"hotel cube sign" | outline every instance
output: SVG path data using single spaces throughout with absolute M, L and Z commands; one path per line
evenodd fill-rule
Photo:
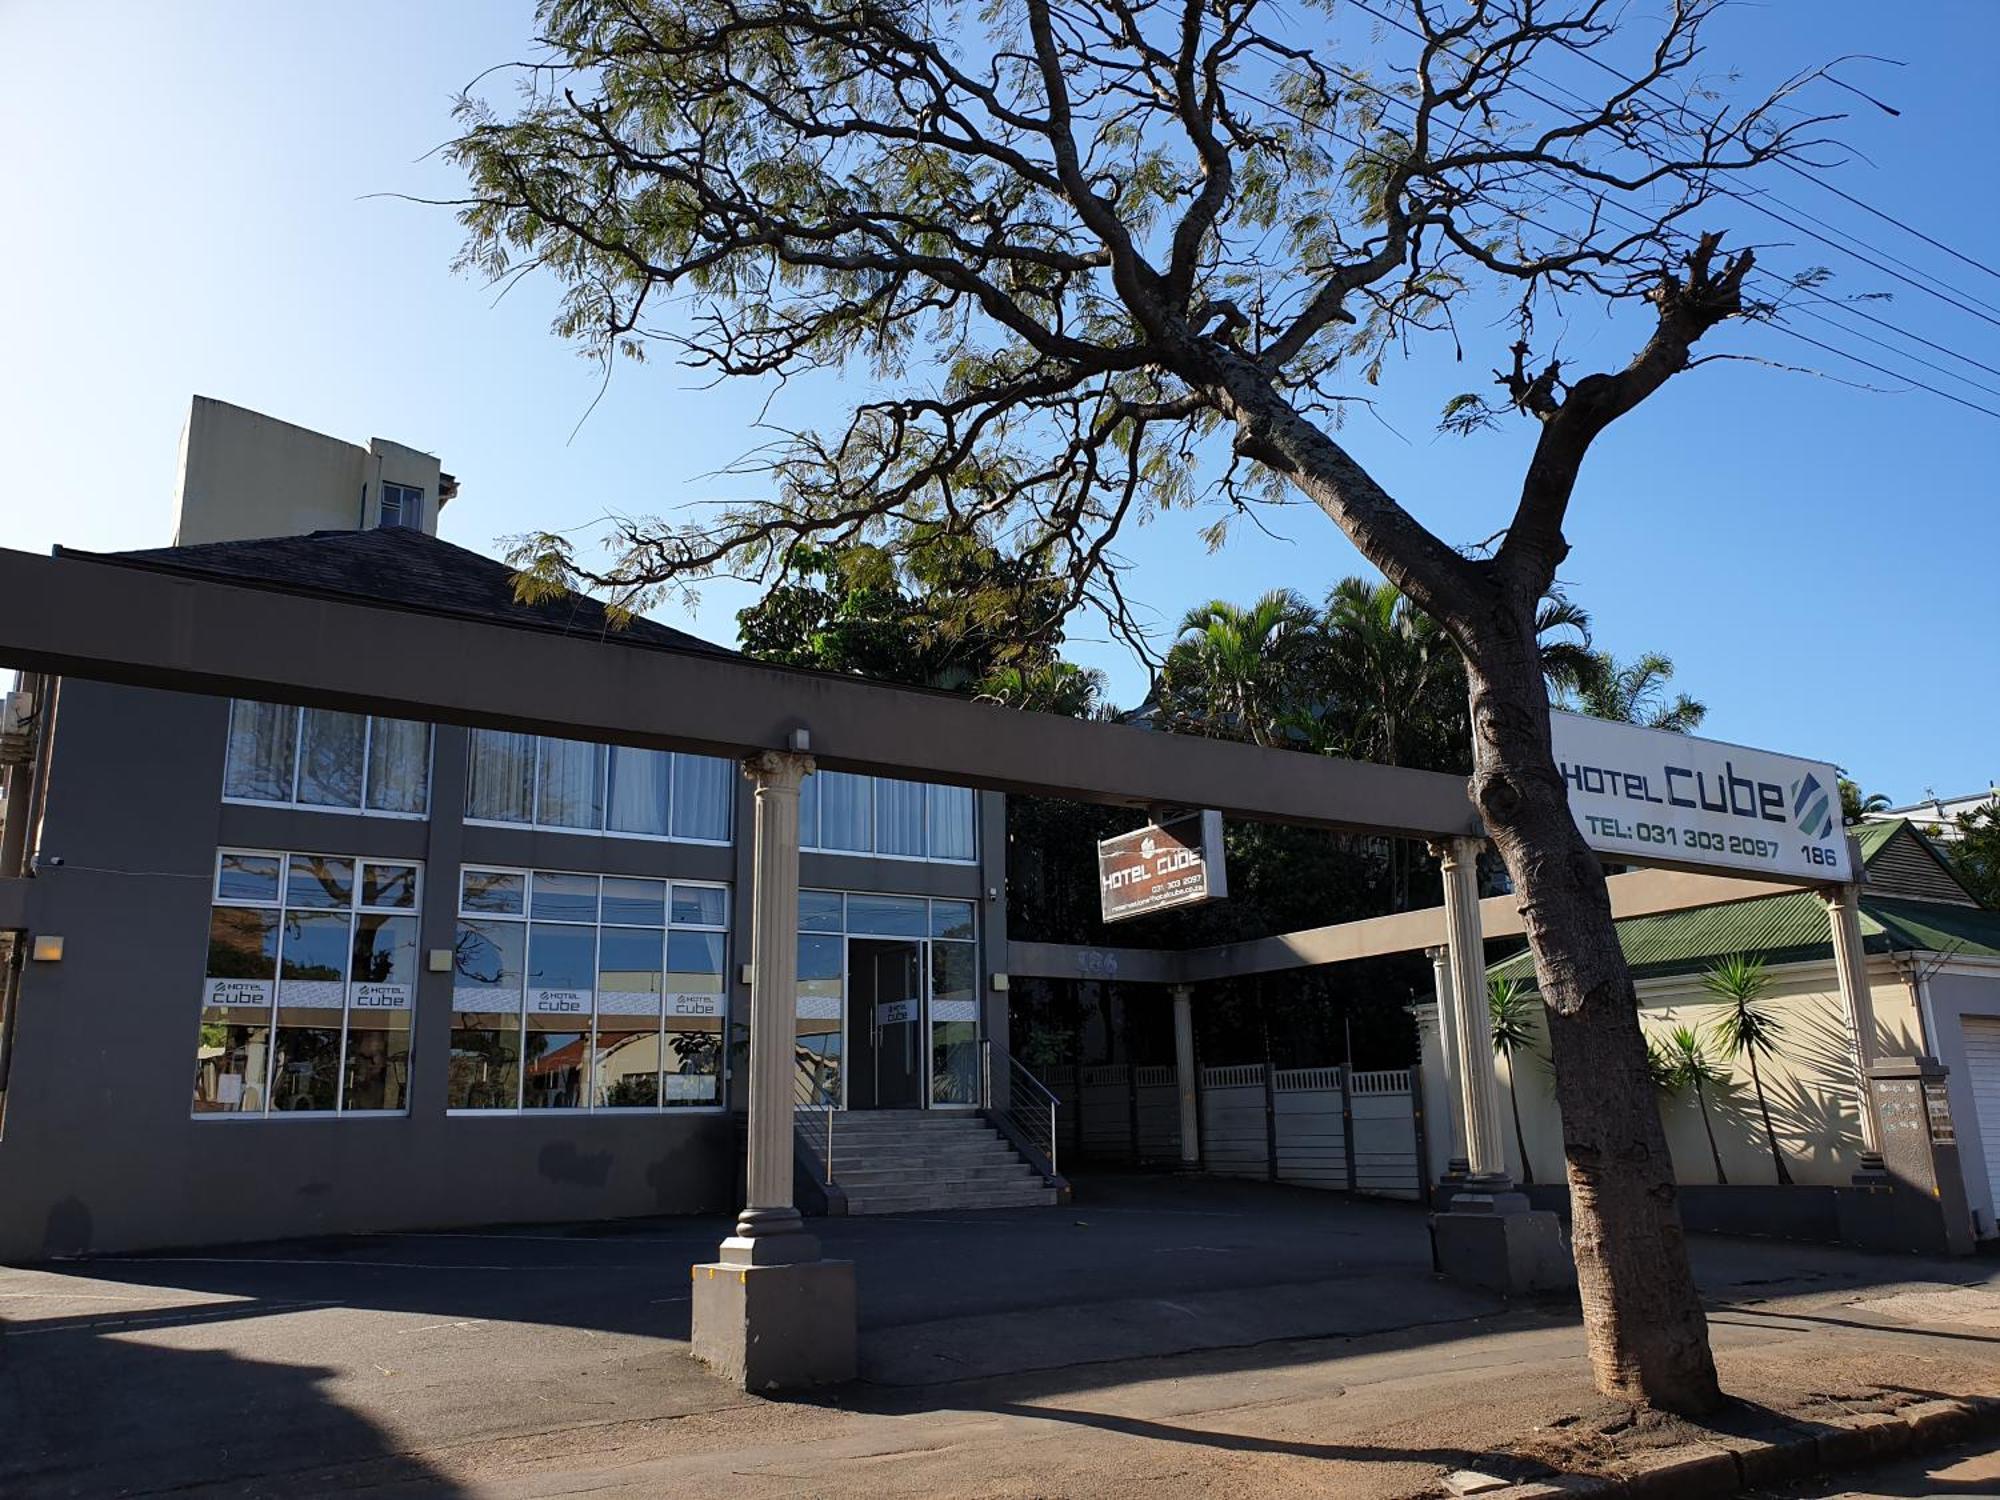
M 1098 864 L 1102 918 L 1106 923 L 1221 898 L 1227 895 L 1220 812 L 1200 811 L 1166 819 L 1098 843 Z

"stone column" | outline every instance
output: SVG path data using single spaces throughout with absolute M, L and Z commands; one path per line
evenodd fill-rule
M 1477 859 L 1482 843 L 1469 837 L 1444 840 L 1439 850 L 1442 863 L 1453 1004 L 1451 1020 L 1469 1183 L 1502 1188 L 1511 1184 L 1504 1153 L 1499 1086 L 1491 1037 L 1477 881 Z
M 1460 1072 L 1456 1048 L 1457 1029 L 1454 1020 L 1456 1001 L 1452 977 L 1451 954 L 1448 945 L 1427 949 L 1434 971 L 1434 985 L 1441 1052 L 1446 1080 L 1447 1179 L 1461 1181 L 1470 1172 L 1466 1154 Z
M 1191 1008 L 1192 986 L 1177 985 L 1170 988 L 1173 1005 L 1177 1087 L 1179 1107 L 1180 1157 L 1184 1167 L 1195 1168 L 1200 1162 L 1199 1122 L 1193 1029 Z
M 815 766 L 808 754 L 770 751 L 747 757 L 743 769 L 755 786 L 746 1202 L 732 1235 L 722 1241 L 716 1262 L 693 1266 L 692 1344 L 696 1356 L 748 1391 L 779 1391 L 853 1379 L 858 1322 L 852 1262 L 820 1260 L 817 1237 L 806 1233 L 793 1199 L 793 1087 L 799 862 L 798 803 L 801 781 Z
M 1865 949 L 1860 923 L 1859 883 L 1831 887 L 1824 893 L 1829 913 L 1835 967 L 1849 1032 L 1849 1048 L 1855 1065 L 1858 1109 L 1862 1141 L 1861 1175 L 1878 1176 L 1883 1172 L 1880 1131 L 1870 1079 L 1876 1063 L 1876 1023 L 1867 971 Z M 1856 875 L 1862 872 L 1859 851 L 1849 841 Z
M 740 1264 L 766 1264 L 817 1258 L 817 1241 L 805 1233 L 793 1199 L 793 1086 L 797 945 L 799 790 L 815 765 L 810 755 L 765 751 L 744 761 L 744 771 L 755 787 L 750 1028 L 746 1200 L 733 1236 L 723 1241 L 720 1260 Z
M 1492 1045 L 1477 885 L 1477 860 L 1482 844 L 1475 838 L 1453 838 L 1433 846 L 1443 866 L 1450 981 L 1440 1020 L 1449 1015 L 1453 1033 L 1468 1174 L 1443 1211 L 1431 1217 L 1436 1267 L 1447 1275 L 1511 1295 L 1573 1287 L 1574 1267 L 1553 1212 L 1532 1209 L 1526 1196 L 1514 1188 L 1506 1168 L 1497 1073 Z

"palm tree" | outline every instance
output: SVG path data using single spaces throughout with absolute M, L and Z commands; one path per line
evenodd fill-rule
M 1097 718 L 1101 714 L 1106 681 L 1103 672 L 1057 659 L 1038 666 L 1011 665 L 997 669 L 979 685 L 977 695 L 981 700 L 1024 710 L 1053 713 L 1075 718 Z
M 1534 1181 L 1523 1129 L 1519 1103 L 1519 1060 L 1522 1055 L 1532 1055 L 1536 1038 L 1534 1012 L 1538 1007 L 1538 998 L 1516 979 L 1490 979 L 1487 986 L 1493 1050 L 1508 1061 L 1510 1080 L 1509 1092 L 1524 1185 L 1532 1185 Z
M 1621 665 L 1610 652 L 1590 652 L 1567 679 L 1557 681 L 1557 706 L 1601 718 L 1687 734 L 1699 726 L 1706 714 L 1705 705 L 1685 694 L 1668 697 L 1668 685 L 1676 670 L 1670 657 L 1651 651 Z
M 1738 954 L 1719 960 L 1703 977 L 1703 988 L 1726 1007 L 1716 1026 L 1717 1035 L 1731 1057 L 1746 1057 L 1780 1185 L 1789 1185 L 1793 1182 L 1778 1144 L 1760 1072 L 1759 1058 L 1775 1055 L 1784 1028 L 1761 1003 L 1771 981 L 1762 959 Z
M 1667 1072 L 1667 1088 L 1671 1094 L 1690 1089 L 1696 1097 L 1710 1148 L 1717 1184 L 1727 1184 L 1726 1173 L 1713 1130 L 1708 1103 L 1708 1090 L 1712 1088 L 1719 1091 L 1727 1087 L 1727 1074 L 1708 1057 L 1698 1033 L 1687 1025 L 1674 1027 L 1658 1055 Z
M 1837 781 L 1844 823 L 1857 824 L 1870 814 L 1888 810 L 1892 805 L 1890 798 L 1882 793 L 1864 793 L 1857 782 L 1845 776 L 1840 776 Z
M 1314 676 L 1311 660 L 1318 647 L 1316 614 L 1304 598 L 1288 590 L 1272 590 L 1246 609 L 1217 599 L 1188 611 L 1162 669 L 1160 696 L 1168 715 L 1197 732 L 1270 746 L 1286 736 L 1285 723 Z

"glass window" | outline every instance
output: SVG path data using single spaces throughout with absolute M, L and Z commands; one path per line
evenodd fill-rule
M 538 920 L 595 923 L 598 916 L 598 876 L 537 871 L 533 878 L 531 914 Z
M 462 919 L 450 1107 L 457 1109 L 620 1109 L 719 1105 L 726 996 L 726 933 L 698 928 L 726 922 L 725 889 L 630 876 L 467 870 L 462 875 L 463 910 L 473 911 L 475 902 L 507 911 L 505 917 Z M 524 884 L 528 920 L 521 920 Z
M 526 877 L 518 873 L 467 869 L 462 874 L 461 911 L 523 916 L 525 909 Z
M 658 1106 L 661 1062 L 662 970 L 664 935 L 658 928 L 622 928 L 606 926 L 600 936 L 597 993 L 597 1022 L 590 1102 L 597 1108 L 637 1108 Z
M 294 757 L 298 708 L 236 699 L 231 707 L 226 756 L 224 796 L 265 801 L 291 802 L 294 789 Z
M 421 529 L 423 525 L 423 504 L 425 492 L 422 488 L 384 481 L 380 486 L 379 525 L 383 528 L 410 528 Z
M 822 782 L 819 795 L 820 847 L 827 850 L 855 852 L 870 852 L 872 844 L 874 782 L 868 777 L 838 772 L 817 772 L 815 778 Z
M 607 827 L 614 831 L 665 837 L 670 832 L 669 810 L 673 776 L 673 757 L 667 752 L 619 746 L 609 748 L 609 781 Z
M 978 1103 L 979 1067 L 976 980 L 976 948 L 968 943 L 942 941 L 931 944 L 932 997 L 931 1001 L 932 1097 L 933 1103 L 967 1105 Z
M 798 978 L 795 1031 L 797 1083 L 800 1101 L 812 1107 L 838 1108 L 841 1095 L 842 1039 L 842 999 L 844 992 L 844 939 L 836 934 L 802 933 L 798 940 Z M 839 896 L 834 897 L 837 916 Z
M 460 922 L 454 950 L 453 1026 L 447 1087 L 447 1108 L 517 1110 L 520 1101 L 521 1011 L 527 928 L 520 923 L 494 920 L 467 920 Z
M 536 805 L 536 821 L 545 826 L 597 830 L 604 827 L 604 785 L 605 747 L 587 742 L 544 738 L 540 742 L 539 784 Z
M 878 854 L 921 857 L 925 854 L 925 788 L 923 784 L 879 778 L 874 783 L 875 805 L 875 850 Z
M 970 939 L 974 937 L 974 909 L 972 903 L 934 899 L 931 904 L 931 933 L 933 937 L 953 939 Z
M 293 854 L 287 860 L 286 903 L 288 907 L 348 908 L 353 904 L 354 886 L 354 861 L 345 858 Z
M 970 861 L 975 858 L 976 796 L 969 788 L 932 785 L 929 789 L 929 854 L 933 859 Z
M 806 775 L 801 784 L 799 810 L 800 823 L 799 841 L 801 849 L 816 849 L 821 847 L 819 810 L 821 773 Z
M 845 925 L 842 893 L 835 891 L 801 890 L 799 900 L 799 926 L 802 931 L 842 932 Z
M 417 905 L 418 872 L 414 865 L 377 863 L 363 864 L 361 905 L 374 908 L 411 909 Z
M 426 723 L 377 716 L 370 720 L 366 804 L 370 810 L 422 816 L 427 812 L 431 753 L 431 726 Z
M 928 934 L 928 915 L 923 898 L 850 893 L 847 898 L 847 929 L 853 933 L 887 936 L 922 937 Z
M 720 928 L 726 925 L 726 892 L 719 887 L 677 883 L 673 888 L 673 922 L 678 925 Z
M 658 928 L 666 924 L 666 882 L 659 880 L 606 876 L 603 881 L 602 914 L 604 922 L 643 924 Z
M 363 715 L 307 708 L 302 715 L 297 799 L 301 804 L 358 809 L 361 802 L 367 719 Z
M 280 856 L 225 852 L 220 855 L 216 894 L 219 900 L 265 902 L 276 903 L 279 899 L 279 880 L 282 861 Z
M 674 755 L 674 785 L 672 801 L 672 831 L 675 837 L 722 842 L 730 837 L 731 798 L 735 776 L 735 764 L 727 759 L 678 753 Z
M 469 737 L 466 817 L 489 821 L 530 823 L 533 815 L 537 736 L 496 730 L 475 729 Z
M 404 1110 L 407 1106 L 409 1038 L 417 969 L 419 867 L 406 863 L 368 864 L 357 891 L 354 860 L 335 856 L 219 850 L 192 1101 L 195 1114 Z M 357 909 L 357 897 L 392 909 L 381 913 Z

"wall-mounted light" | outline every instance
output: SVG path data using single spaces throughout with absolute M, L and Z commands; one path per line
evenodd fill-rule
M 753 985 L 754 967 L 751 963 L 743 963 L 740 968 L 740 983 L 745 986 Z
M 996 971 L 991 974 L 991 989 L 997 993 L 1008 992 L 1010 984 L 1009 975 L 1005 972 Z
M 64 938 L 60 935 L 36 935 L 33 940 L 31 952 L 32 959 L 37 962 L 52 963 L 61 962 L 64 956 Z
M 427 968 L 430 973 L 450 973 L 454 966 L 454 950 L 447 948 L 434 948 L 427 952 Z

